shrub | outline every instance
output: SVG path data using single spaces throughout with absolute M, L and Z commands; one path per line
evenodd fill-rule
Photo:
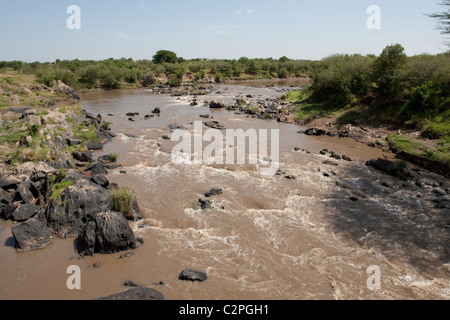
M 111 153 L 111 154 L 108 155 L 108 156 L 110 160 L 110 161 L 115 162 L 117 161 L 118 157 L 118 155 L 116 154 Z
M 113 210 L 124 214 L 125 215 L 130 214 L 132 210 L 133 204 L 133 202 L 135 198 L 135 193 L 132 189 L 125 187 L 122 187 L 111 190 L 110 192 L 113 202 Z
M 107 122 L 102 122 L 101 127 L 102 129 L 106 131 L 110 130 L 110 127 L 111 123 Z

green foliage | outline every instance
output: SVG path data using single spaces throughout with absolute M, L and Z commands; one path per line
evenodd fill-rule
M 402 77 L 402 71 L 404 70 L 407 63 L 407 57 L 402 46 L 399 44 L 392 45 L 385 48 L 379 58 L 376 59 L 373 66 L 373 79 L 376 85 L 375 92 L 382 101 L 383 102 L 397 103 L 401 101 L 403 91 L 406 87 L 406 83 Z
M 59 199 L 61 196 L 62 192 L 64 192 L 67 188 L 75 183 L 75 181 L 73 180 L 67 180 L 69 181 L 65 181 L 57 183 L 53 185 L 51 191 L 51 195 L 50 200 Z
M 111 162 L 116 162 L 118 158 L 118 155 L 113 153 L 109 154 L 108 156 Z
M 178 61 L 178 59 L 176 53 L 171 51 L 165 50 L 159 50 L 153 57 L 153 63 L 157 64 L 168 63 L 177 63 Z
M 110 130 L 110 127 L 111 123 L 107 122 L 102 122 L 101 127 L 102 129 L 106 131 Z
M 132 189 L 125 187 L 120 187 L 122 188 L 117 188 L 110 191 L 111 197 L 112 195 L 113 205 L 113 210 L 121 213 L 126 214 L 130 213 L 132 210 L 133 201 L 135 197 L 135 193 Z
M 27 131 L 30 136 L 34 138 L 35 137 L 38 135 L 40 130 L 41 126 L 37 124 L 31 124 L 27 123 L 26 125 L 27 127 Z

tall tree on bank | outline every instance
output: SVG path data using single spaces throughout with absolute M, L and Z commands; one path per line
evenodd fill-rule
M 442 7 L 443 5 L 444 9 L 447 9 L 442 12 L 438 13 L 428 14 L 429 17 L 434 18 L 438 20 L 439 29 L 442 29 L 441 34 L 442 34 L 447 37 L 450 35 L 450 0 L 443 0 L 440 4 Z M 450 41 L 446 43 L 448 44 L 446 45 L 450 46 Z
M 175 52 L 170 51 L 166 50 L 159 50 L 153 57 L 153 61 L 155 64 L 168 63 L 176 63 L 178 62 L 178 58 Z

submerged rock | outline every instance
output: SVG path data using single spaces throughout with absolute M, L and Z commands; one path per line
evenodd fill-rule
M 205 192 L 205 197 L 209 198 L 214 196 L 219 195 L 223 193 L 223 190 L 218 188 L 213 188 L 213 189 L 206 193 Z
M 151 288 L 143 287 L 139 287 L 137 288 L 131 289 L 127 291 L 100 298 L 97 300 L 125 300 L 123 301 L 129 300 L 133 301 L 134 300 L 138 301 L 139 300 L 164 300 L 163 294 Z

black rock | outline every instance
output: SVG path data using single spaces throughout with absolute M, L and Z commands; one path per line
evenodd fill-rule
M 340 160 L 343 158 L 341 156 L 336 154 L 335 152 L 331 152 L 331 153 L 330 157 L 334 158 L 338 160 Z
M 109 182 L 105 176 L 101 174 L 97 175 L 96 175 L 91 178 L 91 181 L 98 185 L 102 186 L 103 188 L 107 188 L 109 186 Z
M 81 145 L 82 141 L 78 139 L 71 138 L 67 138 L 66 141 L 66 143 L 70 146 L 72 146 Z
M 99 142 L 91 142 L 91 141 L 86 144 L 86 145 L 89 150 L 94 150 L 92 151 L 98 150 L 102 150 L 103 148 L 103 144 Z
M 167 127 L 169 130 L 170 131 L 172 132 L 176 130 L 187 130 L 186 128 L 180 125 L 176 124 L 169 124 Z
M 343 154 L 342 159 L 349 162 L 350 162 L 354 161 L 349 157 L 345 155 L 344 156 Z
M 53 199 L 48 205 L 45 212 L 48 226 L 61 238 L 68 238 L 78 236 L 80 231 L 86 226 L 89 221 L 93 220 L 98 213 L 105 212 L 112 210 L 113 205 L 111 195 L 102 187 L 87 180 L 79 180 L 60 194 L 60 199 Z
M 8 204 L 0 203 L 0 218 L 4 219 L 5 220 L 9 220 L 12 214 L 13 214 L 17 207 L 15 204 Z
M 31 218 L 39 212 L 40 208 L 41 207 L 30 204 L 25 204 L 18 207 L 17 207 L 15 211 L 13 212 L 9 218 L 9 219 L 14 221 L 21 222 L 25 221 Z
M 225 108 L 225 104 L 222 102 L 216 101 L 212 101 L 209 103 L 209 107 L 213 109 L 218 109 Z
M 46 247 L 52 243 L 53 239 L 51 235 L 50 231 L 43 222 L 39 220 L 33 219 L 12 228 L 12 233 L 14 237 L 17 251 L 22 252 L 42 249 Z
M 139 116 L 139 113 L 135 112 L 136 113 L 130 113 L 132 112 L 125 114 L 129 117 Z
M 7 176 L 5 177 L 1 177 L 0 180 L 0 188 L 4 189 L 5 190 L 17 189 L 22 180 L 14 176 Z
M 131 289 L 130 290 L 105 297 L 100 298 L 97 300 L 121 300 L 125 301 L 127 300 L 131 301 L 148 300 L 164 300 L 163 294 L 151 288 L 141 287 L 137 288 Z
M 358 198 L 354 197 L 351 197 L 349 198 L 350 200 L 356 202 L 354 201 L 358 201 Z
M 160 108 L 159 107 L 155 108 L 152 112 L 154 114 L 160 114 L 161 112 Z
M 207 275 L 206 273 L 190 270 L 186 269 L 182 271 L 179 276 L 179 279 L 185 281 L 197 281 L 202 282 L 207 280 Z
M 130 117 L 128 120 L 131 122 L 135 122 L 135 119 Z
M 329 177 L 331 176 L 327 173 L 323 173 L 323 176 L 328 177 Z
M 210 115 L 208 114 L 203 114 L 205 115 L 200 115 L 200 118 L 209 119 L 210 117 Z
M 112 212 L 102 212 L 95 215 L 94 219 L 87 224 L 84 229 L 80 231 L 77 243 L 77 250 L 82 255 L 91 255 L 95 253 L 109 254 L 135 248 L 136 247 L 134 234 L 128 224 L 128 222 L 122 214 L 110 211 Z
M 103 155 L 105 156 L 100 156 L 98 159 L 99 162 L 107 164 L 108 163 L 112 163 L 117 162 L 113 159 L 112 159 L 110 155 Z
M 322 163 L 326 165 L 336 166 L 340 165 L 338 163 L 333 161 L 326 160 L 322 162 Z
M 107 175 L 108 173 L 107 169 L 105 168 L 103 164 L 99 163 L 96 163 L 92 165 L 87 167 L 85 170 L 86 171 L 91 171 L 92 175 L 92 176 L 99 175 Z
M 299 152 L 301 149 L 302 148 L 296 147 L 294 149 L 295 152 Z
M 75 160 L 83 162 L 93 162 L 93 157 L 91 152 L 90 151 L 82 152 L 75 150 L 72 154 Z
M 141 286 L 134 282 L 130 280 L 128 280 L 124 282 L 123 285 L 124 286 L 128 287 L 132 287 L 136 288 L 141 287 Z
M 160 137 L 164 140 L 170 140 L 170 137 L 166 135 L 164 135 Z
M 205 197 L 209 198 L 214 196 L 219 195 L 223 193 L 223 190 L 218 188 L 213 188 L 213 189 L 206 193 L 205 192 Z
M 39 198 L 40 196 L 40 192 L 39 190 L 34 183 L 30 180 L 26 180 L 26 181 L 21 182 L 18 187 L 17 192 L 21 199 L 22 199 L 23 203 L 29 203 L 33 202 L 34 204 L 34 200 Z
M 213 209 L 211 202 L 208 200 L 199 199 L 200 208 L 203 210 L 206 210 Z
M 294 176 L 292 175 L 288 175 L 284 177 L 287 179 L 292 180 L 298 179 Z

